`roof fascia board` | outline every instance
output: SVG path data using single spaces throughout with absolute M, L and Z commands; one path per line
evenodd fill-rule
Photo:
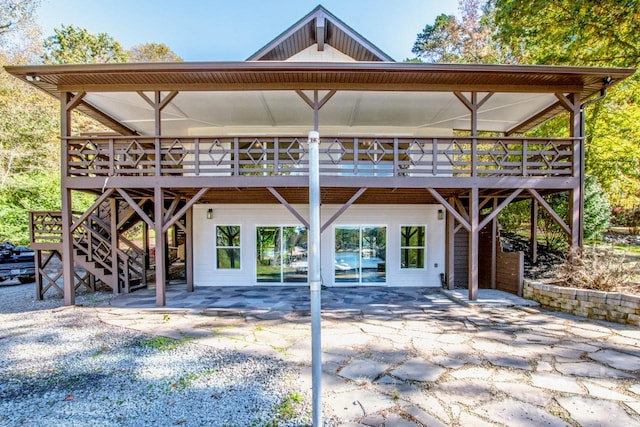
M 529 65 L 461 64 L 374 62 L 314 63 L 277 61 L 255 61 L 251 62 L 243 61 L 232 61 L 230 62 L 198 62 L 176 63 L 140 63 L 94 64 L 43 65 L 32 65 L 4 66 L 5 70 L 17 77 L 32 75 L 44 76 L 48 74 L 89 74 L 147 72 L 167 72 L 171 73 L 225 71 L 289 71 L 293 70 L 338 71 L 355 71 L 363 69 L 370 71 L 435 72 L 489 72 L 518 74 L 525 73 L 535 74 L 590 75 L 596 76 L 609 75 L 619 79 L 628 77 L 636 71 L 634 68 L 604 67 Z
M 258 61 L 263 56 L 303 27 L 313 20 L 322 21 L 325 29 L 328 21 L 344 32 L 362 46 L 380 59 L 380 61 L 395 62 L 392 58 L 345 23 L 320 5 L 309 13 L 279 35 L 274 39 L 248 58 L 247 61 Z M 323 36 L 322 44 L 326 41 Z M 318 29 L 318 25 L 316 25 L 316 32 Z
M 364 83 L 332 83 L 294 82 L 292 83 L 240 83 L 218 84 L 199 83 L 193 84 L 157 84 L 151 85 L 129 84 L 111 85 L 107 84 L 86 86 L 87 85 L 68 85 L 60 86 L 60 90 L 73 92 L 83 90 L 90 92 L 152 91 L 156 90 L 165 91 L 265 91 L 290 90 L 336 90 L 359 91 L 378 91 L 383 92 L 387 91 L 410 92 L 452 92 L 457 89 L 464 92 L 479 91 L 487 91 L 499 93 L 553 93 L 559 90 L 567 92 L 580 92 L 584 87 L 577 85 L 548 86 L 544 85 L 480 85 L 422 84 L 402 83 L 376 84 Z
M 309 23 L 310 21 L 314 19 L 321 6 L 318 6 L 280 34 L 256 52 L 246 59 L 246 61 L 257 61 L 265 54 L 272 50 L 276 46 L 280 44 L 289 37 Z
M 344 32 L 350 37 L 363 46 L 368 50 L 374 54 L 383 62 L 396 62 L 393 58 L 388 55 L 344 22 L 328 11 L 324 10 L 326 16 L 332 24 L 339 28 Z

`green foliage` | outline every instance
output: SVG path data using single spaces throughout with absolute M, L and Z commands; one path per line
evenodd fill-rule
M 460 0 L 460 19 L 453 15 L 442 14 L 437 16 L 433 25 L 426 25 L 422 32 L 418 34 L 412 50 L 419 60 L 423 59 L 428 62 L 449 63 L 503 63 L 512 61 L 494 41 L 493 33 L 494 23 L 492 19 L 493 15 L 489 10 L 482 6 L 482 0 Z
M 640 2 L 636 0 L 559 0 L 551 2 L 547 0 L 532 0 L 525 2 L 518 0 L 490 0 L 490 5 L 495 11 L 495 19 L 499 29 L 496 35 L 502 44 L 511 48 L 521 58 L 521 62 L 548 64 L 637 66 L 640 62 Z
M 146 43 L 133 46 L 126 53 L 128 62 L 181 62 L 184 60 L 174 52 L 164 43 Z
M 162 336 L 157 336 L 143 341 L 139 344 L 143 347 L 147 347 L 161 351 L 168 351 L 173 350 L 193 340 L 193 337 L 185 337 L 181 339 L 175 339 Z
M 534 0 L 527 2 L 516 0 L 490 0 L 490 6 L 495 11 L 494 16 L 497 30 L 495 36 L 499 43 L 518 53 L 519 61 L 523 63 L 637 67 L 640 63 L 640 0 L 562 0 L 551 2 L 544 0 Z M 606 98 L 587 109 L 586 130 L 586 164 L 587 172 L 597 177 L 613 206 L 627 209 L 640 204 L 640 76 L 637 74 L 610 89 Z
M 640 75 L 636 74 L 620 85 L 611 89 L 606 98 L 588 111 L 588 119 L 586 153 L 586 163 L 587 171 L 597 177 L 604 190 L 608 195 L 612 205 L 628 209 L 640 204 Z
M 54 35 L 47 38 L 44 42 L 44 46 L 45 52 L 43 56 L 44 63 L 59 64 L 100 63 L 116 63 L 125 62 L 127 58 L 125 52 L 120 43 L 105 33 L 92 34 L 85 29 L 76 27 L 72 25 L 66 26 L 62 24 L 61 28 L 54 29 Z
M 504 208 L 498 215 L 498 221 L 502 229 L 508 232 L 515 233 L 519 231 L 525 223 L 529 222 L 530 216 L 530 201 L 525 200 L 513 203 L 511 203 Z
M 41 1 L 42 0 L 0 0 L 0 42 L 5 42 L 7 37 L 13 33 L 22 31 L 31 26 L 35 17 L 35 12 Z
M 0 229 L 0 241 L 11 241 L 15 244 L 21 244 L 25 245 L 29 243 L 29 210 L 60 210 L 60 188 L 59 175 L 55 173 L 39 173 L 29 175 L 17 175 L 6 181 L 4 186 L 0 190 Z
M 290 392 L 283 400 L 281 403 L 274 408 L 274 418 L 266 425 L 269 427 L 276 427 L 279 425 L 280 421 L 285 422 L 296 417 L 298 412 L 298 408 L 304 399 L 298 392 Z
M 54 100 L 10 75 L 0 67 L 0 189 L 13 174 L 30 174 L 41 169 L 47 170 L 56 167 L 59 157 L 58 139 L 59 125 L 59 120 Z M 0 53 L 0 66 L 8 63 L 8 58 Z
M 596 177 L 588 174 L 585 178 L 585 203 L 584 226 L 584 239 L 600 238 L 605 231 L 609 228 L 611 217 L 611 208 L 609 204 L 607 194 L 602 191 L 602 188 L 598 182 Z

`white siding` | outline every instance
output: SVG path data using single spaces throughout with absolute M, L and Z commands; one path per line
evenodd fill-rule
M 323 284 L 334 287 L 334 227 L 338 225 L 374 225 L 387 227 L 386 286 L 440 286 L 440 274 L 444 272 L 445 234 L 445 220 L 437 220 L 437 212 L 441 205 L 353 205 L 323 233 L 321 243 Z M 255 242 L 256 227 L 267 225 L 299 225 L 299 221 L 282 205 L 202 205 L 194 205 L 194 277 L 196 286 L 256 285 L 255 262 L 256 255 Z M 427 249 L 425 269 L 416 270 L 400 268 L 400 226 L 405 225 L 423 225 L 427 225 Z M 215 265 L 215 225 L 241 225 L 241 270 L 216 270 Z M 341 208 L 337 205 L 322 206 L 321 217 L 324 222 Z M 295 207 L 304 217 L 308 219 L 308 207 L 303 205 Z M 213 219 L 206 219 L 208 208 L 213 208 Z

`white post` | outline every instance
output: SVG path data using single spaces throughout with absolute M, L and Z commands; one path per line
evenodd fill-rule
M 308 259 L 312 331 L 312 390 L 313 412 L 313 425 L 317 427 L 322 426 L 321 390 L 322 372 L 321 325 L 321 288 L 320 257 L 320 193 L 319 170 L 319 134 L 316 130 L 308 134 L 309 158 L 309 194 L 310 226 L 308 244 L 309 244 Z

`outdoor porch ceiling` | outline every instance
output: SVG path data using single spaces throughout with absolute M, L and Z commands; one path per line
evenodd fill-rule
M 182 92 L 162 111 L 162 131 L 164 135 L 214 136 L 291 135 L 305 135 L 313 127 L 313 110 L 293 91 L 251 91 L 241 92 L 219 91 L 215 92 Z M 339 91 L 324 105 L 319 114 L 320 133 L 324 135 L 385 135 L 398 137 L 428 135 L 449 135 L 452 129 L 470 129 L 470 111 L 450 92 L 379 92 Z M 505 132 L 527 119 L 534 113 L 549 107 L 558 102 L 554 94 L 510 93 L 497 93 L 492 96 L 478 113 L 478 130 Z M 141 96 L 134 92 L 95 92 L 86 94 L 85 101 L 142 135 L 153 135 L 155 127 L 154 110 Z
M 495 93 L 479 111 L 478 130 L 496 131 L 525 130 L 564 110 L 553 94 L 579 93 L 582 101 L 598 93 L 609 82 L 614 83 L 634 73 L 634 69 L 575 67 L 455 64 L 422 64 L 381 62 L 317 63 L 268 61 L 241 62 L 59 65 L 6 67 L 7 71 L 56 97 L 63 91 L 88 93 L 78 108 L 108 124 L 108 117 L 141 134 L 154 134 L 152 108 L 135 92 L 140 91 L 179 91 L 178 95 L 163 112 L 163 135 L 191 135 L 242 132 L 256 132 L 261 129 L 290 128 L 290 133 L 306 133 L 312 123 L 312 112 L 296 94 L 295 90 L 337 90 L 336 94 L 321 110 L 320 123 L 322 133 L 344 132 L 361 127 L 382 127 L 371 132 L 385 134 L 384 127 L 405 128 L 408 134 L 419 134 L 425 128 L 470 129 L 469 111 L 454 97 L 453 92 Z

